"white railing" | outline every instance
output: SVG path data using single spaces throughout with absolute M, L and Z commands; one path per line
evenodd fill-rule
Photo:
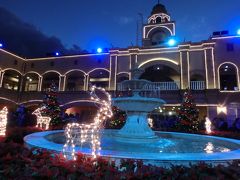
M 180 83 L 178 82 L 151 82 L 153 83 L 149 83 L 144 86 L 144 90 L 150 91 L 163 90 L 171 91 L 172 90 L 179 90 L 180 88 Z
M 204 90 L 205 88 L 205 81 L 191 81 L 190 84 L 190 89 L 193 90 Z

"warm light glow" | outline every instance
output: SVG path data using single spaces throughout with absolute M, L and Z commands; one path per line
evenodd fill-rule
M 4 107 L 0 112 L 0 136 L 5 136 L 6 134 L 7 119 L 8 110 L 7 107 Z
M 217 109 L 217 114 L 221 114 L 222 113 L 227 114 L 227 107 L 223 106 L 218 106 Z
M 213 131 L 212 130 L 211 126 L 212 124 L 209 118 L 207 116 L 205 119 L 205 128 L 207 133 L 209 134 Z
M 140 68 L 146 64 L 154 61 L 165 61 L 170 62 L 176 65 L 179 65 L 178 62 L 175 61 L 167 58 L 155 58 L 148 60 L 142 63 L 137 67 Z
M 76 160 L 75 150 L 75 146 L 77 145 L 81 146 L 81 148 L 84 143 L 90 143 L 92 151 L 92 155 L 94 159 L 98 155 L 100 155 L 100 149 L 101 151 L 100 142 L 100 135 L 101 135 L 100 131 L 103 127 L 107 118 L 113 117 L 112 116 L 111 101 L 111 97 L 109 93 L 107 93 L 105 89 L 93 86 L 90 91 L 91 99 L 99 108 L 98 112 L 94 119 L 94 123 L 89 124 L 69 123 L 65 129 L 66 142 L 63 148 L 63 153 L 65 158 L 69 158 L 75 160 Z M 97 96 L 96 91 L 97 90 L 98 90 L 105 94 L 107 98 L 107 100 L 101 99 Z
M 37 117 L 37 123 L 36 127 L 39 127 L 43 129 L 45 128 L 45 130 L 48 130 L 49 129 L 49 125 L 51 120 L 51 118 L 47 116 L 42 116 L 42 110 L 46 108 L 44 107 L 40 107 L 42 108 L 37 108 L 32 114 L 36 115 Z

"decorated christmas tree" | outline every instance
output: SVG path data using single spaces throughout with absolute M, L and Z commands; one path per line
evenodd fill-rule
M 60 106 L 57 99 L 58 93 L 57 88 L 54 82 L 50 85 L 50 87 L 45 94 L 44 100 L 43 103 L 44 108 L 42 114 L 51 117 L 50 126 L 53 130 L 54 128 L 62 123 L 61 116 L 61 111 Z
M 199 111 L 196 107 L 196 105 L 194 102 L 193 98 L 189 89 L 186 89 L 185 93 L 184 91 L 184 97 L 183 102 L 178 112 L 178 119 L 177 128 L 179 131 L 190 132 L 194 132 L 198 131 L 199 119 Z
M 125 112 L 120 110 L 116 107 L 114 107 L 116 106 L 112 107 L 113 112 L 113 116 L 108 122 L 108 123 L 107 127 L 113 129 L 119 129 L 123 127 L 126 121 L 126 114 Z

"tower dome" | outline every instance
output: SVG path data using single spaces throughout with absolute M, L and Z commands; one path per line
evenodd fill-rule
M 159 3 L 155 5 L 152 10 L 151 15 L 163 13 L 166 14 L 168 14 L 166 9 L 165 6 Z

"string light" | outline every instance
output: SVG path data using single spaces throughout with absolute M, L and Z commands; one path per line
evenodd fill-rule
M 4 107 L 0 112 L 0 136 L 5 136 L 6 134 L 7 117 L 8 111 L 7 107 Z
M 65 158 L 76 160 L 75 150 L 75 146 L 79 145 L 81 148 L 83 144 L 86 143 L 90 144 L 93 158 L 96 158 L 100 153 L 101 148 L 100 145 L 100 131 L 103 127 L 108 117 L 109 119 L 113 115 L 111 107 L 111 97 L 109 93 L 107 93 L 105 89 L 92 86 L 90 92 L 91 100 L 97 104 L 98 104 L 99 108 L 97 114 L 94 119 L 94 122 L 89 124 L 69 123 L 65 129 L 66 142 L 64 146 L 63 147 L 63 153 Z M 106 95 L 107 99 L 107 100 L 100 99 L 96 94 L 96 90 L 98 90 L 102 92 Z
M 205 119 L 205 128 L 207 133 L 210 134 L 212 131 L 211 126 L 212 124 L 209 118 L 207 116 Z
M 152 127 L 153 129 L 153 119 L 152 118 L 148 118 L 148 123 L 151 129 Z
M 45 110 L 45 107 L 40 107 L 42 108 L 37 108 L 32 114 L 37 116 L 37 123 L 36 127 L 39 127 L 43 129 L 45 126 L 45 130 L 48 130 L 49 129 L 49 125 L 51 120 L 51 118 L 47 116 L 42 116 L 42 112 L 44 108 Z

